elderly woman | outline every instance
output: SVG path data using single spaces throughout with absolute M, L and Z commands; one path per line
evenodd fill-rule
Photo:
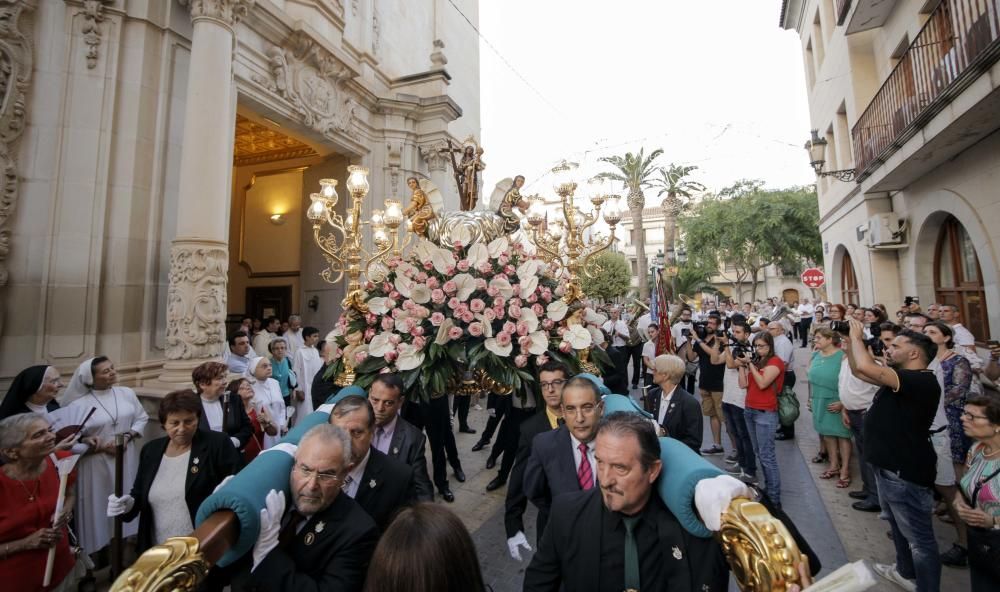
M 956 497 L 954 505 L 959 517 L 968 527 L 968 559 L 971 570 L 971 590 L 975 592 L 1000 591 L 1000 399 L 994 396 L 976 396 L 967 400 L 962 417 L 963 432 L 975 442 L 969 452 L 966 470 L 960 481 L 961 496 Z
M 134 480 L 138 463 L 138 444 L 133 440 L 141 438 L 149 417 L 132 389 L 117 385 L 118 376 L 113 363 L 104 355 L 84 361 L 77 369 L 64 394 L 64 403 L 96 409 L 81 433 L 84 438 L 93 438 L 95 445 L 88 454 L 83 456 L 77 465 L 79 494 L 76 501 L 76 528 L 81 546 L 89 554 L 99 551 L 110 543 L 113 521 L 106 516 L 105 500 L 114 491 L 116 435 L 122 434 L 125 442 L 123 482 L 127 484 Z M 127 537 L 136 534 L 135 525 L 124 525 L 123 536 Z
M 244 449 L 253 432 L 251 424 L 239 396 L 233 396 L 226 391 L 228 370 L 227 364 L 216 362 L 205 362 L 192 370 L 192 381 L 195 386 L 195 392 L 200 396 L 202 411 L 199 417 L 198 428 L 207 431 L 222 432 L 229 436 L 233 446 L 239 450 Z
M 137 549 L 140 553 L 152 546 L 163 543 L 167 538 L 186 535 L 192 531 L 196 513 L 199 506 L 227 476 L 235 474 L 242 466 L 241 456 L 224 433 L 197 429 L 203 406 L 200 399 L 191 389 L 170 392 L 162 399 L 158 413 L 160 422 L 167 435 L 149 442 L 142 450 L 137 474 L 130 494 L 121 497 L 107 496 L 107 517 L 121 516 L 124 521 L 132 521 L 139 515 Z
M 839 375 L 845 354 L 840 347 L 841 336 L 828 328 L 822 328 L 816 332 L 816 350 L 812 355 L 808 371 L 809 393 L 809 408 L 812 413 L 814 428 L 822 438 L 823 448 L 826 452 L 830 462 L 829 468 L 820 475 L 820 479 L 829 479 L 838 478 L 836 486 L 842 489 L 850 486 L 850 459 L 852 446 L 850 429 L 843 424 L 841 412 L 843 408 L 839 395 Z
M 277 428 L 264 408 L 259 415 L 253 404 L 254 392 L 248 378 L 239 378 L 230 382 L 226 388 L 227 396 L 240 399 L 244 411 L 248 419 L 251 429 L 251 435 L 243 449 L 244 462 L 249 464 L 263 449 L 263 443 L 265 435 L 274 436 L 278 434 Z
M 59 404 L 55 399 L 62 385 L 58 371 L 53 366 L 37 365 L 22 370 L 14 379 L 0 407 L 0 419 L 27 412 L 35 412 L 43 415 L 60 408 Z
M 286 340 L 282 338 L 275 338 L 268 344 L 272 373 L 271 377 L 275 380 L 279 387 L 281 395 L 286 406 L 291 404 L 290 396 L 292 392 L 298 385 L 297 377 L 292 369 L 291 362 L 288 356 L 288 346 Z
M 15 591 L 75 590 L 75 558 L 70 549 L 66 525 L 72 514 L 75 494 L 72 474 L 67 488 L 64 509 L 53 527 L 53 522 L 60 485 L 60 479 L 52 456 L 56 439 L 46 419 L 36 413 L 23 413 L 0 420 L 0 454 L 4 462 L 0 472 L 0 581 L 4 581 L 4 589 Z M 42 586 L 49 549 L 56 548 L 54 567 L 50 587 Z
M 275 434 L 265 432 L 262 445 L 263 451 L 277 444 L 287 430 L 287 423 L 286 406 L 279 385 L 272 376 L 272 368 L 270 360 L 266 358 L 256 358 L 249 363 L 246 377 L 253 391 L 254 395 L 250 404 L 247 409 L 253 408 L 259 418 L 274 424 Z

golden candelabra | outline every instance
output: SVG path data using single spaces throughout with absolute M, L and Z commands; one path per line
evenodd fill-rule
M 541 257 L 546 261 L 555 265 L 557 274 L 565 277 L 567 285 L 563 300 L 568 304 L 581 300 L 583 292 L 580 282 L 581 275 L 591 278 L 601 271 L 594 260 L 594 256 L 608 249 L 615 241 L 615 228 L 621 219 L 620 196 L 595 193 L 589 198 L 594 210 L 585 213 L 573 203 L 577 184 L 571 181 L 559 181 L 554 188 L 561 201 L 561 218 L 548 223 L 543 199 L 535 195 L 530 198 L 527 219 L 531 229 L 531 238 Z M 610 227 L 610 236 L 606 237 L 586 232 L 601 218 L 602 207 L 604 220 Z M 553 173 L 564 176 L 571 168 L 565 161 L 553 169 Z
M 336 188 L 338 182 L 334 179 L 321 179 L 321 191 L 310 195 L 312 202 L 307 212 L 307 218 L 312 222 L 315 242 L 323 252 L 329 266 L 321 273 L 322 278 L 329 283 L 337 283 L 346 276 L 348 280 L 347 292 L 342 304 L 345 309 L 353 309 L 361 313 L 368 312 L 361 287 L 361 276 L 373 281 L 381 281 L 386 275 L 385 260 L 390 251 L 399 256 L 399 230 L 404 218 L 399 200 L 385 200 L 385 210 L 374 210 L 370 221 L 361 220 L 361 206 L 369 190 L 368 168 L 352 165 L 348 167 L 349 175 L 346 184 L 352 200 L 344 218 L 334 210 L 339 200 Z M 362 227 L 366 225 L 370 225 L 375 252 L 370 254 L 362 244 Z M 331 230 L 326 233 L 321 232 L 325 223 Z

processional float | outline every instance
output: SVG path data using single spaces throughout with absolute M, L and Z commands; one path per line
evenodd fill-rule
M 516 396 L 533 386 L 533 366 L 549 357 L 567 361 L 574 368 L 597 373 L 603 359 L 582 321 L 586 307 L 580 279 L 600 272 L 592 257 L 611 246 L 621 214 L 618 195 L 589 195 L 592 210 L 584 211 L 575 203 L 576 184 L 570 181 L 557 183 L 558 209 L 550 212 L 541 197 L 520 195 L 525 178 L 504 179 L 478 210 L 444 211 L 441 193 L 426 179 L 410 177 L 411 200 L 405 210 L 399 200 L 390 200 L 367 221 L 362 220 L 362 203 L 368 192 L 367 169 L 351 165 L 346 185 L 352 197 L 339 214 L 335 180 L 323 180 L 307 213 L 315 238 L 329 265 L 322 275 L 329 283 L 347 279 L 344 312 L 333 333 L 341 360 L 330 369 L 336 382 L 352 390 L 364 389 L 385 366 L 402 374 L 406 388 L 420 396 L 443 396 L 448 392 L 489 391 Z M 228 566 L 251 550 L 258 537 L 260 511 L 269 490 L 283 491 L 290 500 L 289 479 L 295 447 L 309 428 L 329 421 L 330 402 L 300 420 L 276 447 L 262 453 L 203 503 L 198 512 L 194 532 L 149 549 L 112 584 L 114 592 L 194 591 L 212 565 Z M 800 551 L 789 529 L 756 500 L 736 499 L 730 505 L 718 533 L 710 532 L 698 516 L 692 500 L 697 482 L 724 473 L 676 440 L 660 438 L 664 468 L 657 491 L 691 535 L 717 538 L 742 591 L 782 591 L 799 582 Z M 441 299 L 428 285 L 440 285 L 471 302 L 466 308 L 448 298 L 449 318 L 437 318 L 436 336 L 422 333 L 429 320 L 421 312 Z M 463 203 L 475 208 L 482 151 L 479 147 L 464 153 L 472 158 L 457 178 Z M 642 413 L 627 396 L 608 395 L 607 410 L 627 410 Z M 473 294 L 495 294 L 491 309 L 481 308 Z M 601 214 L 609 229 L 607 235 L 592 231 Z M 361 240 L 364 226 L 370 227 L 372 249 Z M 388 311 L 396 300 L 409 308 L 394 315 Z M 508 303 L 523 300 L 524 308 Z

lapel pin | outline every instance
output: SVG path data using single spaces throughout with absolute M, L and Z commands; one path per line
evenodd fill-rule
M 682 553 L 678 546 L 673 546 L 672 549 L 672 553 L 673 557 L 677 560 L 681 560 L 682 558 Z
M 303 541 L 306 546 L 311 545 L 314 543 L 315 539 L 315 534 L 312 532 L 308 532 L 305 536 Z
M 196 465 L 191 467 L 190 472 L 193 474 L 197 474 L 199 471 L 199 467 Z
M 394 447 L 393 450 L 393 455 L 397 455 L 399 453 L 399 449 L 398 447 Z
M 194 457 L 196 458 L 193 458 L 192 462 L 194 465 L 198 465 L 200 461 L 199 457 Z
M 375 479 L 371 479 L 369 483 L 369 488 L 375 489 L 374 488 L 376 487 L 376 483 Z
M 322 532 L 323 531 L 325 527 L 325 523 L 322 521 L 318 521 L 315 526 L 314 529 L 317 534 Z

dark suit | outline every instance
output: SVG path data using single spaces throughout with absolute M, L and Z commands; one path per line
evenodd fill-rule
M 324 364 L 314 376 L 311 385 L 311 397 L 314 409 L 318 409 L 332 395 L 341 388 L 333 384 L 334 377 L 332 376 L 328 379 L 323 378 L 331 364 L 337 363 L 335 361 L 328 364 Z
M 397 417 L 392 439 L 389 446 L 387 454 L 411 467 L 413 471 L 413 498 L 417 501 L 433 501 L 434 495 L 426 464 L 425 443 L 426 439 L 424 434 L 410 423 L 401 417 Z
M 577 467 L 573 451 L 574 445 L 569 430 L 565 425 L 558 429 L 537 435 L 532 442 L 530 454 L 524 472 L 524 487 L 526 495 L 539 509 L 539 514 L 545 514 L 548 519 L 554 498 L 563 494 L 581 491 L 577 474 Z M 596 487 L 596 466 L 592 466 L 592 472 Z
M 700 403 L 689 393 L 678 385 L 671 396 L 669 405 L 661 425 L 668 436 L 681 441 L 696 452 L 700 454 L 703 432 L 703 417 Z M 662 390 L 658 385 L 648 389 L 648 409 L 653 415 L 653 419 L 658 419 L 662 400 Z
M 271 551 L 250 575 L 250 589 L 268 592 L 354 592 L 362 589 L 369 562 L 378 539 L 378 528 L 372 519 L 355 500 L 340 492 L 329 507 L 309 518 L 286 546 L 280 546 Z
M 628 395 L 629 391 L 628 384 L 628 355 L 624 348 L 613 347 L 609 347 L 605 350 L 613 364 L 613 367 L 608 369 L 602 378 L 605 385 L 610 389 L 612 393 L 619 394 Z
M 198 430 L 193 437 L 185 483 L 185 500 L 193 524 L 199 506 L 225 477 L 239 471 L 243 465 L 242 457 L 232 444 L 227 435 L 219 432 L 203 431 Z M 139 516 L 136 550 L 140 553 L 153 546 L 164 542 L 154 540 L 155 530 L 153 510 L 148 501 L 149 492 L 158 471 L 169 441 L 168 436 L 149 441 L 141 450 L 138 469 L 130 494 L 135 500 L 132 510 L 122 516 L 123 521 L 128 522 Z
M 553 507 L 545 534 L 525 574 L 523 590 L 528 591 L 556 591 L 562 589 L 583 592 L 606 590 L 620 590 L 624 588 L 624 565 L 621 553 L 625 535 L 619 515 L 605 509 L 599 488 L 565 495 Z M 643 590 L 702 591 L 725 592 L 728 586 L 728 568 L 718 543 L 712 538 L 702 539 L 687 533 L 654 492 L 641 515 L 643 519 L 637 531 L 641 584 Z
M 247 415 L 241 397 L 226 393 L 220 399 L 223 414 L 222 432 L 239 441 L 239 449 L 243 450 L 253 433 L 252 423 Z M 204 401 L 202 401 L 202 413 L 199 418 L 198 429 L 206 432 L 211 430 L 204 411 Z
M 524 532 L 523 516 L 526 510 L 528 498 L 525 494 L 523 479 L 525 467 L 531 453 L 531 445 L 534 438 L 539 434 L 552 430 L 547 414 L 543 410 L 520 425 L 520 438 L 506 493 L 504 522 L 507 538 L 514 537 L 518 531 Z M 548 514 L 547 510 L 539 509 L 536 521 L 537 538 L 540 540 Z
M 390 457 L 371 447 L 367 463 L 361 477 L 359 486 L 354 499 L 372 518 L 383 533 L 396 512 L 411 500 L 411 484 L 413 472 L 412 468 L 401 461 Z

